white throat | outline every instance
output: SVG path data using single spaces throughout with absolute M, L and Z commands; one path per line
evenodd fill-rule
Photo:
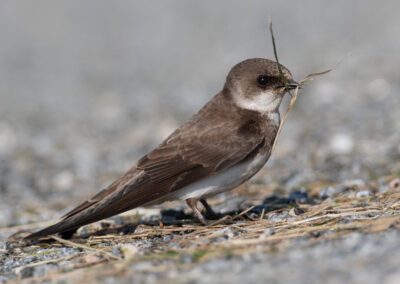
M 252 98 L 248 98 L 240 91 L 235 93 L 234 98 L 236 105 L 242 108 L 263 113 L 273 112 L 277 112 L 280 104 L 282 100 L 282 96 L 278 96 L 274 95 L 271 91 L 265 91 L 251 97 Z

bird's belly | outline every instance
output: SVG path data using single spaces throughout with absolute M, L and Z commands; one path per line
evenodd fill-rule
M 168 197 L 162 201 L 169 200 L 184 200 L 190 198 L 194 198 L 198 199 L 207 198 L 219 193 L 230 190 L 235 188 L 249 179 L 260 170 L 269 158 L 269 153 L 265 154 L 258 154 L 255 158 L 232 167 L 225 171 L 220 173 L 200 180 L 194 183 L 173 192 L 167 196 Z

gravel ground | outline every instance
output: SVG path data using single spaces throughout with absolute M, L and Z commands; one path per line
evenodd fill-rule
M 355 233 L 343 239 L 321 243 L 312 244 L 308 241 L 299 241 L 287 248 L 284 252 L 265 254 L 258 253 L 230 259 L 219 259 L 207 261 L 188 269 L 180 268 L 178 272 L 173 270 L 167 273 L 165 283 L 211 283 L 217 279 L 219 283 L 334 283 L 388 283 L 392 284 L 400 282 L 400 274 L 398 269 L 400 262 L 400 255 L 393 253 L 400 250 L 399 238 L 400 232 L 396 231 L 375 235 L 367 235 Z M 148 267 L 141 264 L 130 267 L 136 272 L 128 278 L 127 283 L 131 281 L 139 283 L 138 279 L 151 282 L 154 278 L 153 274 L 148 272 Z
M 309 242 L 299 242 L 282 253 L 262 254 L 256 254 L 244 259 L 233 259 L 229 262 L 222 260 L 216 260 L 205 263 L 184 274 L 185 281 L 200 279 L 199 283 L 209 283 L 215 279 L 220 279 L 222 283 L 238 282 L 243 283 L 258 283 L 262 280 L 269 283 L 367 283 L 398 283 L 400 276 L 398 269 L 400 262 L 399 254 L 393 253 L 400 250 L 399 238 L 400 234 L 399 231 L 375 235 L 352 234 L 344 239 L 310 245 Z M 181 276 L 175 276 L 178 280 Z
M 70 273 L 68 260 L 28 267 L 30 263 L 74 255 L 80 252 L 65 245 L 19 248 L 15 252 L 5 240 L 19 230 L 38 230 L 42 222 L 53 221 L 84 199 L 106 186 L 134 164 L 136 160 L 157 144 L 220 90 L 229 67 L 248 57 L 272 57 L 271 43 L 266 33 L 267 15 L 273 16 L 280 60 L 299 79 L 310 73 L 330 68 L 343 58 L 343 62 L 330 74 L 317 78 L 303 89 L 277 144 L 276 152 L 267 165 L 247 186 L 212 200 L 218 212 L 236 214 L 251 205 L 269 206 L 262 201 L 270 195 L 288 197 L 295 190 L 306 194 L 318 203 L 345 197 L 349 203 L 388 193 L 390 183 L 400 177 L 400 87 L 399 74 L 400 22 L 398 1 L 386 1 L 384 5 L 371 1 L 337 1 L 328 4 L 318 1 L 288 1 L 283 4 L 271 1 L 199 1 L 176 1 L 156 5 L 141 1 L 117 2 L 99 1 L 83 4 L 79 1 L 61 1 L 59 5 L 48 1 L 30 2 L 3 1 L 0 5 L 0 168 L 0 282 L 50 275 L 62 268 Z M 144 260 L 131 265 L 134 272 L 97 280 L 105 282 L 121 281 L 130 282 L 214 282 L 277 283 L 296 282 L 399 283 L 399 239 L 398 226 L 386 232 L 355 232 L 330 240 L 297 239 L 275 251 L 267 250 L 229 257 L 218 256 L 199 262 L 182 259 Z M 160 210 L 185 207 L 184 203 L 171 203 L 125 216 L 112 218 L 108 222 L 84 229 L 81 234 L 107 226 L 119 226 L 127 223 L 168 221 Z M 290 221 L 289 210 L 275 214 L 268 207 L 256 207 L 268 211 L 265 221 Z M 141 248 L 161 246 L 170 240 L 150 239 L 130 243 Z M 66 280 L 78 281 L 92 270 L 86 268 Z M 283 112 L 288 102 L 287 98 L 282 107 Z M 101 269 L 101 263 L 92 269 Z

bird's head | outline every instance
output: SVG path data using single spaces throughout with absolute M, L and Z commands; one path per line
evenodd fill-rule
M 284 95 L 287 91 L 279 73 L 278 64 L 274 61 L 261 58 L 255 58 L 251 59 L 248 59 L 239 63 L 232 68 L 227 77 L 224 90 L 228 92 L 236 105 L 243 108 L 260 112 L 268 112 L 277 111 Z M 287 68 L 282 65 L 280 65 L 289 89 L 295 89 L 299 84 L 295 81 L 294 81 L 290 72 Z

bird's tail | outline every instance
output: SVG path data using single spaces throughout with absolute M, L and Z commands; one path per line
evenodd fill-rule
M 79 227 L 107 218 L 146 204 L 159 198 L 166 194 L 166 192 L 158 191 L 157 194 L 148 194 L 150 190 L 154 187 L 149 181 L 148 176 L 141 176 L 144 178 L 139 178 L 136 176 L 135 181 L 127 184 L 116 191 L 111 187 L 105 192 L 101 192 L 95 196 L 96 198 L 86 201 L 70 212 L 61 220 L 55 224 L 41 230 L 25 237 L 25 240 L 31 240 L 57 233 L 68 236 L 73 234 Z M 162 188 L 170 188 L 172 181 L 166 179 L 165 184 L 161 183 L 158 185 Z

